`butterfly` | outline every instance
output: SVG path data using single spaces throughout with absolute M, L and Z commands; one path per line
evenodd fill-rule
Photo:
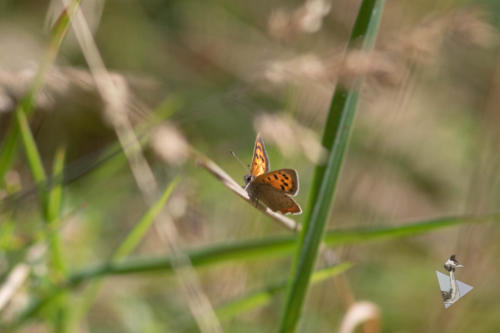
M 299 214 L 303 212 L 298 204 L 291 196 L 295 196 L 299 190 L 299 181 L 297 172 L 293 169 L 281 169 L 269 172 L 270 166 L 269 159 L 267 155 L 262 137 L 257 133 L 252 162 L 250 169 L 250 174 L 244 175 L 245 189 L 253 201 L 257 202 L 259 201 L 263 203 L 273 211 L 278 211 L 284 214 L 290 213 L 293 214 Z

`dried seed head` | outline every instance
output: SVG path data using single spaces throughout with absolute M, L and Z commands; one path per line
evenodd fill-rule
M 492 47 L 497 41 L 498 36 L 497 35 L 494 27 L 489 23 L 485 12 L 478 10 L 460 10 L 462 11 L 457 11 L 452 14 L 450 19 L 451 33 L 460 38 L 465 42 L 481 47 Z
M 365 323 L 365 328 L 370 332 L 378 332 L 380 325 L 380 310 L 378 306 L 374 303 L 367 301 L 358 301 L 351 306 L 348 310 L 343 319 L 339 331 L 341 333 L 349 333 L 354 332 L 357 326 L 362 323 Z
M 299 29 L 305 33 L 314 33 L 320 30 L 323 22 L 323 18 L 330 12 L 331 5 L 328 1 L 324 0 L 309 0 L 304 3 L 303 7 L 299 9 L 296 13 Z
M 268 114 L 264 113 L 256 117 L 254 124 L 256 131 L 261 133 L 265 139 L 270 141 L 276 145 L 285 156 L 289 157 L 298 154 L 302 154 L 314 163 L 321 163 L 326 156 L 325 151 L 316 137 L 313 131 L 299 124 L 288 115 L 278 114 Z
M 271 82 L 277 84 L 286 82 L 304 80 L 304 79 L 315 80 L 322 80 L 326 79 L 327 71 L 322 61 L 315 54 L 307 54 L 299 56 L 286 60 L 277 60 L 269 62 L 264 72 L 265 78 Z
M 163 125 L 156 129 L 153 135 L 151 143 L 154 151 L 165 163 L 172 165 L 182 165 L 188 156 L 189 152 L 189 145 L 182 135 L 173 125 L 167 124 L 168 125 Z
M 130 98 L 131 96 L 128 85 L 124 77 L 118 74 L 109 73 L 109 80 L 102 79 L 101 84 L 96 87 L 102 90 L 101 95 L 103 98 L 105 103 L 104 114 L 106 120 L 115 125 L 119 124 L 129 115 Z M 108 74 L 102 73 L 103 76 Z
M 486 15 L 479 10 L 470 9 L 466 10 L 458 10 L 442 15 L 427 19 L 414 28 L 401 34 L 393 44 L 390 50 L 413 63 L 426 65 L 435 61 L 444 42 L 451 37 L 458 38 L 458 41 L 472 44 L 481 47 L 489 47 L 493 46 L 498 38 L 493 27 L 487 22 Z
M 331 5 L 329 1 L 325 0 L 306 0 L 303 5 L 290 12 L 280 9 L 273 12 L 270 17 L 268 23 L 268 29 L 271 36 L 278 39 L 291 39 L 301 34 L 318 32 L 321 28 L 323 23 L 323 19 L 327 16 L 331 9 Z
M 355 50 L 348 53 L 345 58 L 337 73 L 339 80 L 345 83 L 349 83 L 352 82 L 358 78 L 363 77 L 370 81 L 375 81 L 380 84 L 392 86 L 396 85 L 400 83 L 405 72 L 404 66 L 391 58 L 389 54 L 375 51 L 369 52 L 359 50 Z

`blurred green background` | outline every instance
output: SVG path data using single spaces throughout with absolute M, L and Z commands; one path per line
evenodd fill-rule
M 146 135 L 167 123 L 178 130 L 189 144 L 213 160 L 242 185 L 245 171 L 229 152 L 234 151 L 244 163 L 250 163 L 256 132 L 262 132 L 273 168 L 296 168 L 302 181 L 297 199 L 304 208 L 314 164 L 321 152 L 318 146 L 335 83 L 365 76 L 359 109 L 327 229 L 395 225 L 447 215 L 478 215 L 496 211 L 499 199 L 500 64 L 498 54 L 499 1 L 386 1 L 375 52 L 343 54 L 360 2 L 348 0 L 261 1 L 137 0 L 110 1 L 82 0 L 83 9 L 107 69 L 126 83 L 125 110 L 136 128 L 146 125 Z M 500 328 L 498 227 L 488 224 L 452 228 L 422 236 L 337 248 L 331 254 L 338 261 L 352 261 L 357 264 L 342 276 L 311 286 L 300 327 L 300 332 L 335 332 L 353 300 L 368 300 L 379 306 L 382 332 L 494 332 Z M 72 180 L 64 186 L 61 235 L 64 258 L 71 272 L 106 260 L 148 208 L 122 154 L 74 33 L 68 32 L 36 104 L 30 124 L 45 165 L 50 170 L 56 149 L 63 143 L 66 147 L 65 177 Z M 177 175 L 181 178 L 166 206 L 175 222 L 183 249 L 193 249 L 205 245 L 290 233 L 227 190 L 221 183 L 190 160 L 180 165 L 163 163 L 157 146 L 146 144 L 146 154 L 162 191 Z M 105 278 L 94 303 L 73 328 L 78 332 L 160 332 L 197 331 L 188 324 L 189 312 L 174 275 L 156 272 Z M 58 1 L 0 0 L 0 138 L 4 138 L 16 102 L 26 91 L 47 44 L 50 28 L 62 9 Z M 13 266 L 25 259 L 33 243 L 43 242 L 43 224 L 29 169 L 21 151 L 6 177 L 0 220 L 0 273 L 3 282 Z M 197 270 L 204 291 L 213 305 L 222 304 L 288 277 L 292 255 L 285 259 L 243 260 Z M 283 304 L 283 296 L 277 296 L 266 306 L 221 322 L 225 332 L 275 332 Z M 465 267 L 456 277 L 476 288 L 447 311 L 442 305 L 435 272 L 453 252 Z M 28 281 L 0 313 L 7 321 L 47 284 L 44 260 L 35 264 Z M 132 257 L 147 258 L 169 252 L 154 230 L 149 231 Z M 25 332 L 45 332 L 53 330 L 51 309 L 18 330 Z M 86 286 L 82 286 L 69 296 L 76 301 Z

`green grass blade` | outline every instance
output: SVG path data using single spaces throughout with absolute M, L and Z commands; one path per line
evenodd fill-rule
M 43 184 L 47 178 L 40 155 L 30 128 L 28 122 L 27 117 L 23 110 L 18 108 L 15 112 L 15 118 L 26 154 L 28 165 L 36 184 Z M 47 209 L 48 205 L 45 187 L 38 186 L 38 190 L 44 218 L 48 221 L 48 213 Z
M 287 284 L 286 280 L 269 285 L 261 290 L 252 292 L 244 296 L 214 308 L 215 312 L 219 320 L 228 320 L 240 314 L 268 305 L 274 298 L 285 290 Z M 320 269 L 313 273 L 311 283 L 315 284 L 342 273 L 351 268 L 353 264 L 349 262 L 345 262 L 326 268 Z M 182 331 L 187 331 L 193 328 L 195 324 L 191 318 L 184 323 L 181 322 Z
M 215 308 L 216 314 L 220 320 L 227 320 L 237 315 L 262 306 L 268 305 L 275 295 L 284 291 L 288 281 L 282 281 L 282 282 L 268 286 L 263 290 L 256 292 L 254 292 L 241 298 Z M 318 283 L 332 277 L 342 273 L 351 268 L 353 264 L 349 262 L 345 262 L 340 264 L 323 269 L 314 272 L 311 279 L 311 283 Z
M 291 236 L 286 236 L 282 237 L 277 237 L 261 240 L 253 240 L 244 242 L 224 244 L 208 246 L 201 249 L 186 252 L 189 257 L 193 267 L 201 267 L 223 262 L 247 260 L 265 257 L 268 259 L 279 257 L 291 252 L 294 247 L 295 237 Z M 90 278 L 108 275 L 116 275 L 140 273 L 153 272 L 158 271 L 171 272 L 172 268 L 172 262 L 170 256 L 165 257 L 132 259 L 118 263 L 113 263 L 94 266 L 76 273 L 69 278 L 68 285 L 75 286 Z
M 49 273 L 51 280 L 56 283 L 66 279 L 67 269 L 63 256 L 61 241 L 58 231 L 60 225 L 62 201 L 62 184 L 60 183 L 48 187 L 48 191 L 46 207 L 47 237 L 49 244 L 49 253 L 50 257 L 49 268 Z M 68 322 L 68 291 L 59 294 L 55 308 L 54 319 L 54 332 L 68 332 L 67 326 Z M 65 160 L 65 148 L 59 148 L 55 154 L 53 165 L 52 178 L 60 177 L 63 173 Z
M 61 218 L 62 196 L 62 184 L 60 183 L 48 188 L 48 194 L 46 211 L 47 213 L 47 226 L 50 256 L 49 273 L 52 281 L 58 282 L 66 279 L 67 268 L 64 260 L 60 237 L 58 232 Z M 57 299 L 54 323 L 54 332 L 68 332 L 68 314 L 69 308 L 68 304 L 69 298 L 68 291 L 61 293 Z M 56 151 L 53 166 L 53 170 L 52 174 L 54 178 L 60 177 L 64 171 L 65 153 L 65 148 L 60 148 Z
M 345 132 L 349 132 L 353 115 L 351 115 L 351 119 L 344 119 L 342 118 L 346 103 L 357 103 L 358 95 L 357 86 L 360 82 L 354 83 L 354 89 L 348 89 L 338 82 L 331 103 L 329 112 L 326 120 L 325 127 L 322 139 L 322 145 L 330 152 L 335 148 L 336 143 L 335 138 Z M 351 49 L 355 47 L 360 43 L 360 48 L 366 51 L 373 47 L 381 15 L 385 0 L 364 0 L 359 10 L 357 19 L 353 28 L 347 49 Z M 326 168 L 325 164 L 318 164 L 315 169 L 308 197 L 308 207 L 312 207 L 317 199 Z M 304 215 L 304 221 L 308 220 L 309 215 Z M 310 210 L 304 214 L 309 214 L 313 211 Z M 343 129 L 341 125 L 345 125 Z M 345 123 L 341 124 L 342 120 Z
M 482 216 L 472 217 L 446 217 L 418 222 L 395 227 L 362 228 L 326 231 L 323 243 L 332 247 L 350 244 L 362 243 L 413 236 L 458 225 L 491 222 L 500 223 L 500 213 Z M 207 266 L 232 261 L 240 261 L 264 258 L 269 259 L 285 256 L 295 249 L 296 235 L 286 235 L 235 243 L 230 243 L 208 246 L 186 252 L 194 267 Z M 161 271 L 168 272 L 172 270 L 170 256 L 165 257 L 142 259 L 132 259 L 118 263 L 97 265 L 72 274 L 68 281 L 68 286 L 76 286 L 89 279 L 107 275 L 117 275 Z
M 157 216 L 164 207 L 174 189 L 179 181 L 178 177 L 171 182 L 157 202 L 152 206 L 148 210 L 129 233 L 125 239 L 116 250 L 111 257 L 111 262 L 120 260 L 127 256 L 135 249 L 151 226 Z M 73 305 L 70 317 L 70 325 L 72 329 L 71 331 L 77 329 L 78 322 L 82 319 L 91 307 L 99 292 L 101 285 L 101 280 L 98 279 L 91 282 L 79 297 L 78 301 Z
M 48 240 L 50 249 L 49 275 L 53 282 L 66 279 L 64 266 L 57 229 L 59 218 L 62 194 L 62 186 L 54 186 L 50 189 L 46 188 L 45 184 L 47 177 L 34 137 L 29 126 L 28 114 L 32 112 L 36 96 L 42 87 L 46 74 L 54 61 L 65 33 L 64 25 L 68 24 L 69 18 L 65 10 L 60 18 L 61 30 L 56 23 L 56 28 L 53 32 L 51 41 L 47 52 L 41 63 L 29 92 L 17 106 L 14 113 L 14 120 L 25 151 L 28 164 L 35 183 L 38 184 L 37 188 L 43 217 L 46 223 Z M 55 328 L 57 332 L 66 332 L 67 295 L 63 292 L 58 299 L 54 320 Z M 54 161 L 54 174 L 61 174 L 64 167 L 64 150 L 59 150 Z M 12 138 L 7 138 L 7 143 L 15 146 L 17 133 L 13 131 Z M 6 154 L 1 166 L 8 166 L 12 157 Z M 9 146 L 6 152 L 15 153 L 15 148 Z
M 308 205 L 304 217 L 303 229 L 300 235 L 295 258 L 291 271 L 291 277 L 284 309 L 280 326 L 280 332 L 294 332 L 299 321 L 302 308 L 321 241 L 335 190 L 338 177 L 342 164 L 359 97 L 358 91 L 360 82 L 356 82 L 351 89 L 344 88 L 341 84 L 337 84 L 324 131 L 322 143 L 329 152 L 327 166 L 318 166 L 315 171 L 309 197 Z M 384 1 L 380 0 L 363 0 L 349 42 L 349 48 L 353 47 L 355 43 L 360 43 L 363 50 L 369 50 L 373 45 L 380 20 Z
M 16 152 L 17 142 L 20 137 L 23 144 L 28 164 L 37 188 L 43 217 L 47 225 L 51 261 L 49 265 L 52 280 L 65 279 L 65 268 L 63 263 L 58 235 L 56 231 L 56 225 L 59 219 L 62 191 L 61 186 L 55 186 L 49 190 L 44 185 L 47 178 L 39 152 L 29 125 L 28 116 L 33 111 L 35 100 L 43 85 L 47 74 L 54 62 L 69 25 L 70 16 L 78 5 L 79 0 L 75 0 L 69 7 L 62 12 L 51 33 L 49 43 L 29 90 L 17 105 L 14 111 L 14 116 L 0 151 L 0 185 L 3 186 L 5 174 L 9 169 Z M 66 322 L 67 296 L 64 291 L 59 297 L 55 317 L 54 324 L 56 332 L 65 332 Z M 64 167 L 64 149 L 56 154 L 54 169 L 55 174 L 61 173 Z
M 164 207 L 173 190 L 179 182 L 179 178 L 175 178 L 166 189 L 160 199 L 152 206 L 149 209 L 146 213 L 135 226 L 120 245 L 112 256 L 112 260 L 118 260 L 123 258 L 131 253 L 136 247 L 142 239 L 147 231 L 150 227 L 158 214 Z
M 326 232 L 324 239 L 324 243 L 329 246 L 338 246 L 351 244 L 364 243 L 371 241 L 377 241 L 395 239 L 417 235 L 461 224 L 472 224 L 488 222 L 500 222 L 500 214 L 472 217 L 445 217 L 432 220 L 393 227 L 385 227 L 343 230 Z
M 349 244 L 363 243 L 414 236 L 455 226 L 491 222 L 500 223 L 500 213 L 481 216 L 467 216 L 445 217 L 411 223 L 394 227 L 361 228 L 326 231 L 323 242 L 328 246 L 334 247 Z M 187 252 L 193 267 L 203 267 L 233 261 L 242 262 L 246 260 L 281 258 L 295 251 L 296 235 L 287 235 L 285 236 L 275 236 L 264 239 L 250 240 L 243 242 L 214 245 L 209 246 Z M 170 273 L 172 269 L 172 262 L 169 256 L 164 257 L 131 259 L 117 263 L 108 263 L 92 266 L 70 274 L 67 283 L 55 290 L 44 298 L 35 300 L 17 320 L 15 325 L 19 325 L 27 319 L 32 317 L 59 295 L 64 288 L 75 287 L 86 281 L 112 275 L 135 274 L 158 272 Z
M 18 134 L 17 128 L 11 125 L 8 130 L 0 150 L 0 187 L 4 187 L 5 175 L 9 169 L 12 160 L 17 146 Z
M 80 0 L 74 0 L 69 7 L 62 12 L 53 29 L 50 35 L 50 40 L 47 48 L 42 58 L 34 79 L 27 93 L 17 106 L 15 112 L 15 116 L 9 128 L 0 151 L 0 185 L 3 185 L 5 174 L 9 168 L 16 152 L 17 142 L 20 134 L 19 129 L 20 126 L 16 126 L 21 121 L 27 124 L 27 120 L 19 119 L 18 115 L 23 114 L 25 118 L 30 115 L 33 110 L 35 100 L 44 83 L 47 74 L 55 60 L 61 44 L 65 36 L 69 26 L 69 21 L 70 17 L 79 4 Z
M 56 274 L 55 281 L 61 280 L 65 276 L 67 269 L 63 259 L 60 238 L 57 231 L 59 228 L 60 217 L 62 202 L 62 184 L 58 183 L 50 188 L 48 193 L 47 212 L 47 219 L 49 234 L 49 242 L 51 255 L 52 269 L 53 273 Z M 53 177 L 57 178 L 61 176 L 64 168 L 65 154 L 65 148 L 61 148 L 56 151 L 53 168 Z

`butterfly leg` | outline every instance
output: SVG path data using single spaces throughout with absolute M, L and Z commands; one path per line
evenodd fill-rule
M 255 196 L 250 196 L 250 201 L 252 205 L 256 208 L 258 207 L 259 201 Z

